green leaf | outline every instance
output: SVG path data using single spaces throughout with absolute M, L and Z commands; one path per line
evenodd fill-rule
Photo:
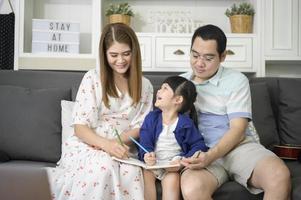
M 243 2 L 239 4 L 234 3 L 229 10 L 229 8 L 226 9 L 225 14 L 228 17 L 235 15 L 249 15 L 253 16 L 255 13 L 255 12 L 254 8 L 252 4 L 247 2 Z
M 122 3 L 118 4 L 110 4 L 108 8 L 107 7 L 105 15 L 108 16 L 114 14 L 121 14 L 125 15 L 134 16 L 134 14 L 129 4 L 127 3 Z

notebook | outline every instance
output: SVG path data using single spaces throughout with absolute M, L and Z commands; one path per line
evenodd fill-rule
M 159 169 L 168 168 L 179 167 L 182 166 L 178 163 L 176 164 L 170 164 L 170 161 L 162 162 L 158 162 L 154 165 L 152 166 L 148 166 L 143 162 L 137 159 L 133 158 L 125 159 L 121 159 L 114 157 L 113 158 L 113 159 L 123 163 L 125 163 L 133 165 L 139 166 L 146 169 Z

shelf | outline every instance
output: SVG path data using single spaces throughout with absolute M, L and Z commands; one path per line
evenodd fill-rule
M 191 33 L 198 27 L 205 24 L 214 24 L 218 26 L 226 33 L 231 33 L 229 20 L 224 13 L 225 13 L 226 9 L 231 7 L 233 3 L 237 3 L 237 0 L 187 0 L 183 1 L 177 0 L 154 0 L 150 1 L 142 0 L 129 0 L 127 1 L 133 10 L 135 16 L 131 18 L 131 25 L 136 32 L 154 33 L 152 32 L 160 33 L 164 32 L 169 33 Z M 118 3 L 123 2 L 120 0 L 103 0 L 102 3 L 103 14 L 111 3 Z M 254 21 L 254 33 L 256 33 L 258 29 L 256 28 L 257 24 L 257 17 L 255 14 Z M 256 0 L 246 0 L 253 4 L 256 11 L 258 7 Z M 106 24 L 107 20 L 105 15 L 102 20 L 102 24 Z
M 299 62 L 301 61 L 301 56 L 276 56 L 278 57 L 274 56 L 270 56 L 272 57 L 266 56 L 265 59 L 268 62 L 278 61 L 291 62 L 289 61 L 296 62 L 294 61 Z
M 23 53 L 19 58 L 19 69 L 28 69 L 49 70 L 74 70 L 85 71 L 96 67 L 96 61 L 94 57 L 95 56 L 93 56 L 89 54 L 81 54 L 81 56 L 65 55 L 66 56 L 59 55 L 35 54 L 27 53 Z
M 16 20 L 19 26 L 18 41 L 17 41 L 19 48 L 17 63 L 17 69 L 30 69 L 28 68 L 37 69 L 60 69 L 85 70 L 96 66 L 96 63 L 98 44 L 100 33 L 101 22 L 100 18 L 101 14 L 101 2 L 97 0 L 73 0 L 75 1 L 63 0 L 58 1 L 50 0 L 21 0 L 16 2 L 17 6 L 19 9 L 19 18 Z M 44 19 L 62 22 L 76 22 L 80 24 L 79 37 L 79 52 L 74 54 L 62 53 L 32 53 L 32 19 Z

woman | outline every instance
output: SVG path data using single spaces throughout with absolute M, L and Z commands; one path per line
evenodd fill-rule
M 73 113 L 74 136 L 70 137 L 64 144 L 62 156 L 59 166 L 51 170 L 48 170 L 53 199 L 136 199 L 138 200 L 143 199 L 143 176 L 140 168 L 132 165 L 121 164 L 111 159 L 111 155 L 120 158 L 125 158 L 135 151 L 129 147 L 131 143 L 128 136 L 137 138 L 139 134 L 139 130 L 145 116 L 152 108 L 153 89 L 150 81 L 142 76 L 140 47 L 136 36 L 133 30 L 129 27 L 123 24 L 110 24 L 104 27 L 101 37 L 99 46 L 100 58 L 100 70 L 91 70 L 86 73 L 79 88 Z M 115 130 L 120 133 L 122 143 L 118 143 Z

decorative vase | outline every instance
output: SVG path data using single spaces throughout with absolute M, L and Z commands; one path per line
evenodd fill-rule
M 253 16 L 249 15 L 235 15 L 228 17 L 230 18 L 231 30 L 232 33 L 252 33 L 253 31 Z
M 130 24 L 131 16 L 127 15 L 117 14 L 112 14 L 114 15 L 110 15 L 109 18 L 109 23 L 123 23 L 129 26 L 130 26 Z

